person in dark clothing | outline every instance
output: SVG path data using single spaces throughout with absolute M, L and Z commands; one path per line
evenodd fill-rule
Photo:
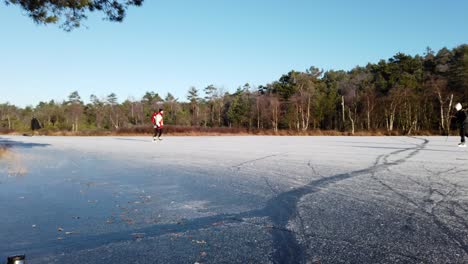
M 33 117 L 31 121 L 31 126 L 32 134 L 34 135 L 36 130 L 42 129 L 41 128 L 41 127 L 40 123 L 36 117 Z
M 466 137 L 468 137 L 468 118 L 467 114 L 460 103 L 457 103 L 455 107 L 457 111 L 455 115 L 456 123 L 457 121 L 457 126 L 459 127 L 459 131 L 461 139 L 461 142 L 457 145 L 460 147 L 466 147 L 465 138 Z

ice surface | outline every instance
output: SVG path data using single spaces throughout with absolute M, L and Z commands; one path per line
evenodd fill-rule
M 8 145 L 8 152 L 0 157 L 0 261 L 8 255 L 25 253 L 30 263 L 315 263 L 468 263 L 468 151 L 456 146 L 458 138 L 426 137 L 167 137 L 161 142 L 153 143 L 151 137 L 34 137 L 0 136 L 0 145 Z

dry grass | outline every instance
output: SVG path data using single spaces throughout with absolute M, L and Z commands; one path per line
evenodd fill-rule
M 6 156 L 8 152 L 7 148 L 4 146 L 0 146 L 0 158 L 2 158 Z
M 0 128 L 0 134 L 9 134 L 14 132 L 15 131 L 5 128 Z
M 164 129 L 164 135 L 177 136 L 246 136 L 250 135 L 267 136 L 400 136 L 407 135 L 405 132 L 396 130 L 392 131 L 383 130 L 357 131 L 353 135 L 350 131 L 327 130 L 321 130 L 317 129 L 304 131 L 290 130 L 280 130 L 276 131 L 269 129 L 256 129 L 250 130 L 242 128 L 229 128 L 227 127 L 215 128 L 195 126 L 166 126 Z M 152 126 L 137 126 L 129 128 L 121 128 L 117 130 L 86 130 L 75 132 L 70 131 L 44 130 L 39 131 L 39 135 L 56 136 L 143 136 L 141 135 L 147 136 L 152 135 L 153 131 Z M 413 131 L 411 135 L 418 136 L 440 135 L 440 131 Z
M 4 145 L 0 145 L 0 159 L 4 159 L 6 161 L 7 165 L 7 166 L 6 170 L 9 176 L 14 177 L 23 176 L 27 174 L 28 172 L 27 168 L 24 166 L 22 161 L 20 155 L 10 150 L 9 151 L 9 147 Z

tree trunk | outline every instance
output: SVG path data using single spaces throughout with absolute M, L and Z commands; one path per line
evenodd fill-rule
M 388 128 L 389 126 L 388 130 L 390 131 L 393 131 L 394 119 L 394 114 L 392 111 L 390 114 L 389 120 L 389 124 Z
M 342 101 L 341 99 L 342 113 L 342 125 L 344 131 L 345 125 L 345 107 L 344 96 L 341 97 Z
M 413 121 L 413 122 L 409 129 L 408 130 L 407 135 L 411 135 L 412 130 L 416 125 L 416 121 Z
M 444 102 L 442 98 L 441 92 L 438 90 L 437 89 L 437 94 L 440 106 L 440 129 L 443 131 L 445 131 L 445 127 L 444 108 Z
M 370 110 L 370 100 L 368 95 L 367 98 L 367 129 L 368 131 L 371 129 Z
M 353 136 L 355 132 L 355 121 L 352 117 L 351 110 L 352 109 L 348 108 L 350 123 L 351 121 L 351 132 Z
M 218 109 L 218 126 L 221 126 L 221 111 L 222 107 L 220 106 Z
M 260 112 L 258 98 L 257 99 L 256 103 L 257 111 L 257 129 L 260 129 Z
M 311 99 L 310 95 L 308 95 L 306 108 L 305 110 L 301 108 L 302 126 L 302 130 L 305 131 L 307 130 L 309 126 L 310 116 L 310 109 Z
M 277 132 L 278 130 L 278 107 L 275 105 L 274 104 L 272 111 L 273 109 L 272 114 L 272 121 L 273 121 L 272 123 L 274 131 Z
M 299 131 L 300 131 L 302 126 L 303 126 L 304 118 L 303 110 L 302 105 L 301 106 L 299 102 L 298 104 L 296 114 L 296 130 Z
M 450 132 L 450 123 L 451 115 L 450 115 L 452 107 L 453 99 L 453 94 L 451 94 L 449 102 L 449 104 L 446 114 L 446 128 L 447 136 Z
M 389 116 L 388 125 L 388 131 L 393 131 L 395 118 L 396 108 L 396 104 L 392 102 L 391 104 Z

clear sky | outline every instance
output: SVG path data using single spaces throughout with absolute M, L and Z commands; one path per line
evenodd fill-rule
M 102 21 L 100 14 L 92 17 L 85 22 L 87 26 L 68 33 L 61 30 L 56 26 L 37 26 L 15 6 L 6 6 L 0 1 L 0 102 L 8 102 L 22 106 L 34 105 L 41 101 L 65 99 L 72 91 L 77 90 L 86 102 L 91 94 L 103 97 L 115 91 L 121 101 L 131 96 L 138 99 L 147 91 L 154 91 L 164 95 L 169 91 L 184 101 L 189 87 L 194 86 L 201 89 L 210 84 L 232 91 L 247 82 L 254 86 L 269 83 L 291 70 L 304 70 L 313 65 L 320 68 L 349 70 L 354 66 L 389 58 L 399 51 L 410 54 L 423 54 L 428 45 L 435 50 L 445 47 L 451 48 L 468 42 L 468 0 L 284 0 L 146 0 L 142 7 L 129 9 L 125 21 L 121 24 Z

